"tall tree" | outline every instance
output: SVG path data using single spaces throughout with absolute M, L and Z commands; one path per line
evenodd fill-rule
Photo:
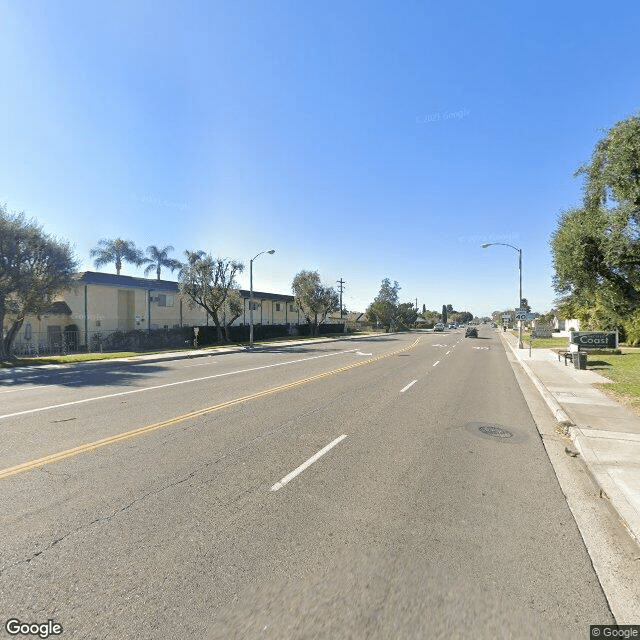
M 161 270 L 163 266 L 173 272 L 182 268 L 182 264 L 179 260 L 168 257 L 169 252 L 173 251 L 174 247 L 170 245 L 160 249 L 155 245 L 152 245 L 146 248 L 148 257 L 144 259 L 144 262 L 148 264 L 144 271 L 144 275 L 148 275 L 151 271 L 156 270 L 157 280 L 161 280 Z
M 331 287 L 323 285 L 318 272 L 303 270 L 296 274 L 291 285 L 295 301 L 309 324 L 313 335 L 319 335 L 319 326 L 330 312 L 337 311 L 340 307 L 339 296 L 336 290 Z
M 194 266 L 198 261 L 202 259 L 207 255 L 205 251 L 201 250 L 185 250 L 184 254 L 187 260 L 186 262 L 182 263 L 179 271 L 178 278 L 182 278 L 183 273 L 190 267 Z
M 560 298 L 561 306 L 570 302 L 578 307 L 593 307 L 598 293 L 603 304 L 607 304 L 611 310 L 622 316 L 638 307 L 640 287 L 640 226 L 631 204 L 627 203 L 613 210 L 577 208 L 562 213 L 550 241 L 552 251 L 554 271 L 553 285 Z
M 50 308 L 55 296 L 72 285 L 73 274 L 78 265 L 69 244 L 44 233 L 42 229 L 35 221 L 26 219 L 24 213 L 9 214 L 5 204 L 0 206 L 0 360 L 7 360 L 11 355 L 12 344 L 27 315 L 40 315 Z M 10 325 L 5 334 L 5 319 L 10 319 Z
M 640 325 L 636 320 L 640 313 L 640 114 L 616 123 L 595 146 L 590 162 L 581 166 L 575 174 L 584 176 L 584 205 L 561 213 L 550 241 L 555 272 L 553 282 L 558 296 L 559 313 L 587 321 L 595 328 L 610 328 L 631 323 L 634 327 Z
M 192 259 L 182 267 L 179 283 L 180 292 L 188 298 L 191 304 L 201 306 L 212 318 L 216 327 L 219 343 L 228 340 L 228 323 L 225 317 L 228 309 L 231 317 L 237 310 L 236 302 L 239 297 L 236 276 L 244 270 L 243 263 L 223 258 L 214 258 L 209 254 L 198 252 L 191 252 Z
M 612 200 L 617 203 L 630 202 L 636 211 L 640 209 L 640 112 L 615 124 L 595 146 L 590 162 L 580 166 L 575 175 L 585 175 L 584 191 L 585 195 L 585 208 L 592 209 L 602 207 Z
M 117 275 L 120 275 L 123 261 L 133 264 L 140 267 L 145 261 L 143 254 L 135 245 L 132 241 L 117 238 L 115 239 L 100 239 L 96 247 L 90 250 L 90 257 L 95 258 L 94 263 L 96 268 L 109 264 L 114 263 L 116 268 Z
M 397 281 L 392 284 L 389 278 L 382 279 L 380 290 L 378 294 L 366 311 L 367 317 L 370 321 L 383 326 L 388 332 L 395 324 L 399 305 L 399 293 L 400 287 Z

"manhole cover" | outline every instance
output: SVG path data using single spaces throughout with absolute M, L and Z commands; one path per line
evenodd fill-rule
M 514 435 L 512 433 L 504 429 L 491 425 L 483 425 L 479 427 L 479 431 L 487 435 L 502 438 L 510 438 Z

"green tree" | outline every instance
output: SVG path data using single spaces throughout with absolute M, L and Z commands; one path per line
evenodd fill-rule
M 638 307 L 640 284 L 640 245 L 638 241 L 640 228 L 628 203 L 612 210 L 578 208 L 564 212 L 559 218 L 556 231 L 550 236 L 554 270 L 553 285 L 559 296 L 559 306 L 566 314 L 570 307 L 587 308 L 595 305 L 597 293 L 601 303 L 621 317 Z
M 340 309 L 339 295 L 334 288 L 323 285 L 318 272 L 304 270 L 297 273 L 294 278 L 291 286 L 295 301 L 309 324 L 313 335 L 319 335 L 319 326 L 326 318 L 329 313 Z
M 35 221 L 26 219 L 24 213 L 9 213 L 5 204 L 0 207 L 0 360 L 6 360 L 11 356 L 12 344 L 27 315 L 39 316 L 49 309 L 56 296 L 66 289 L 72 286 L 73 275 L 78 266 L 69 244 L 44 233 L 42 229 Z M 5 331 L 5 320 L 9 321 L 8 330 Z
M 173 251 L 175 247 L 168 245 L 161 249 L 154 245 L 147 247 L 148 257 L 144 259 L 144 262 L 148 264 L 143 273 L 147 276 L 152 270 L 156 270 L 157 280 L 161 280 L 161 270 L 163 266 L 173 272 L 182 268 L 182 264 L 179 260 L 168 257 L 169 252 Z
M 368 308 L 366 312 L 368 320 L 384 327 L 385 331 L 389 331 L 395 324 L 399 303 L 399 293 L 400 287 L 397 281 L 392 284 L 389 278 L 382 279 L 381 287 L 377 296 Z
M 183 266 L 180 273 L 179 286 L 180 292 L 189 300 L 191 305 L 197 305 L 203 308 L 212 318 L 216 327 L 219 342 L 229 341 L 227 311 L 230 319 L 237 310 L 235 302 L 239 297 L 238 286 L 236 276 L 244 270 L 244 265 L 240 262 L 222 258 L 215 258 L 208 254 L 201 252 L 192 252 L 192 259 Z
M 600 329 L 635 325 L 631 319 L 640 309 L 640 114 L 616 123 L 595 146 L 590 162 L 581 166 L 575 174 L 584 176 L 584 205 L 561 213 L 555 230 L 550 239 L 554 269 L 553 285 L 558 296 L 558 312 L 565 317 L 577 317 L 588 326 Z
M 595 146 L 590 162 L 580 166 L 575 175 L 584 175 L 585 208 L 590 209 L 597 209 L 606 205 L 609 200 L 619 203 L 630 202 L 636 211 L 640 208 L 640 112 L 615 124 Z
M 400 327 L 407 328 L 415 322 L 417 318 L 417 314 L 414 305 L 410 302 L 398 304 L 395 316 L 396 324 Z
M 99 240 L 98 245 L 90 250 L 90 257 L 95 258 L 94 264 L 96 268 L 109 264 L 114 263 L 116 268 L 117 275 L 120 275 L 123 261 L 140 266 L 146 261 L 141 251 L 137 249 L 132 241 L 117 238 L 115 239 L 103 239 Z

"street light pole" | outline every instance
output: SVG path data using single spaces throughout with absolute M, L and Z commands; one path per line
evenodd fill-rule
M 272 254 L 276 251 L 272 249 L 267 251 L 263 251 L 258 254 L 250 260 L 250 301 L 249 299 L 250 307 L 250 343 L 249 348 L 253 350 L 253 333 L 254 335 L 253 326 L 253 286 L 252 269 L 253 261 L 257 259 L 261 255 L 264 253 Z
M 510 247 L 517 251 L 519 255 L 519 300 L 518 305 L 516 309 L 521 307 L 522 301 L 522 249 L 506 243 L 486 243 L 481 245 L 483 249 L 485 249 L 490 246 L 497 245 L 501 245 Z M 523 348 L 522 332 L 522 320 L 518 320 L 519 330 L 519 343 L 518 348 L 521 349 Z

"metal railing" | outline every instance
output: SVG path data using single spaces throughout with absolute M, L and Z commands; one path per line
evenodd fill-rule
M 71 330 L 51 333 L 45 332 L 32 332 L 29 339 L 21 335 L 12 344 L 12 355 L 19 357 L 59 355 L 64 355 L 89 351 L 101 351 L 105 337 L 109 332 L 88 332 L 88 346 L 85 342 L 84 332 Z

